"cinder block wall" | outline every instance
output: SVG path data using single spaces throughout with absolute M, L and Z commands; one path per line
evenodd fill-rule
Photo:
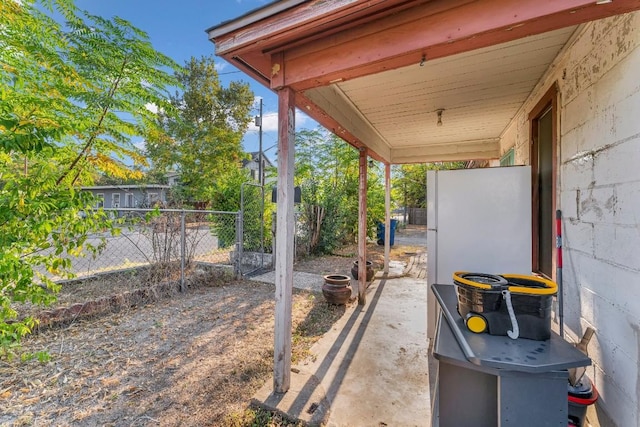
M 587 24 L 578 29 L 572 40 L 556 59 L 521 110 L 502 135 L 501 148 L 503 153 L 515 146 L 515 164 L 529 164 L 529 130 L 528 113 L 554 82 L 558 83 L 560 113 L 558 159 L 558 208 L 563 211 L 564 243 L 565 326 L 569 339 L 577 339 L 589 325 L 598 331 L 588 348 L 595 364 L 587 371 L 601 393 L 599 413 L 603 412 L 618 426 L 640 426 L 640 382 L 638 365 L 640 349 L 640 13 L 633 13 Z

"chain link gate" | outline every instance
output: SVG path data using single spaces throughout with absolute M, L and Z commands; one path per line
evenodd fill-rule
M 265 258 L 265 232 L 264 203 L 264 187 L 257 183 L 246 182 L 241 185 L 241 209 L 240 214 L 238 256 L 239 264 L 239 268 L 242 275 L 249 275 L 265 268 L 269 264 Z

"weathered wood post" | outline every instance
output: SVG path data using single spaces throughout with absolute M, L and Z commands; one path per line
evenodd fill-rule
M 288 87 L 278 88 L 278 166 L 277 189 L 277 209 L 275 283 L 276 288 L 275 301 L 274 377 L 274 392 L 279 393 L 288 392 L 290 385 L 291 354 L 292 348 L 292 302 L 294 243 L 294 150 L 295 128 L 295 104 L 294 91 Z
M 384 273 L 389 273 L 390 247 L 391 244 L 390 239 L 391 232 L 390 227 L 391 226 L 390 209 L 391 204 L 390 201 L 391 184 L 390 183 L 390 173 L 391 167 L 390 163 L 385 163 L 385 221 L 384 250 Z
M 366 302 L 366 297 L 365 293 L 367 284 L 366 279 L 366 263 L 367 217 L 367 149 L 362 147 L 359 153 L 359 212 L 358 235 L 358 304 L 363 306 Z

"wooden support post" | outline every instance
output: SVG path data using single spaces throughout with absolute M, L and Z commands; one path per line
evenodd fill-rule
M 359 204 L 358 243 L 358 304 L 363 306 L 366 302 L 366 298 L 365 293 L 367 285 L 366 278 L 366 265 L 367 257 L 366 251 L 367 229 L 367 152 L 367 148 L 360 148 L 359 159 Z
M 274 392 L 279 393 L 288 392 L 290 385 L 292 326 L 292 303 L 294 244 L 294 149 L 295 127 L 295 114 L 294 93 L 292 89 L 285 87 L 278 91 L 278 154 L 277 205 L 276 252 L 275 279 L 276 292 L 275 297 L 275 334 L 274 357 Z
M 385 163 L 385 231 L 384 240 L 385 244 L 384 253 L 384 273 L 389 273 L 390 247 L 391 243 L 390 238 L 391 231 L 390 230 L 391 221 L 390 214 L 390 205 L 391 207 L 390 198 L 391 187 L 390 180 L 390 171 L 391 167 L 390 163 Z

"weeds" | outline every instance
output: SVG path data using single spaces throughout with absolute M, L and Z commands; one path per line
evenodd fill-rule
M 228 427 L 301 427 L 303 426 L 302 422 L 295 422 L 287 419 L 280 414 L 268 411 L 261 408 L 248 408 L 242 412 L 232 413 L 225 417 L 224 425 Z

